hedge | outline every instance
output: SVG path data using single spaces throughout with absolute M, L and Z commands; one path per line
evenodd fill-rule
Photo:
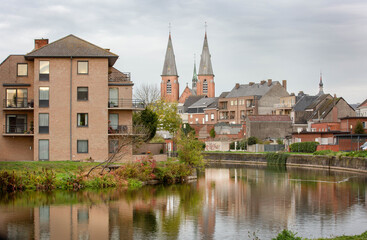
M 293 152 L 299 152 L 308 153 L 312 153 L 316 151 L 317 147 L 320 144 L 317 142 L 301 142 L 297 143 L 294 143 L 290 145 L 290 151 Z

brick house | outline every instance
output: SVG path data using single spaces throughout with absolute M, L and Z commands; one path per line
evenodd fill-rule
M 1 107 L 0 121 L 3 125 L 3 132 L 0 138 L 0 144 L 2 148 L 0 152 L 0 160 L 78 160 L 91 158 L 97 161 L 104 161 L 112 151 L 113 152 L 120 141 L 118 137 L 132 135 L 132 111 L 144 109 L 144 103 L 132 100 L 132 85 L 129 73 L 122 73 L 113 67 L 119 56 L 73 35 L 69 35 L 49 44 L 47 39 L 35 39 L 35 50 L 25 55 L 11 55 L 0 64 L 0 76 L 1 86 L 0 97 L 5 102 Z M 132 153 L 132 148 L 128 146 L 125 150 L 127 160 Z

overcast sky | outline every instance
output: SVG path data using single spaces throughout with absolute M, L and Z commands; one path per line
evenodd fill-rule
M 2 1 L 0 12 L 0 59 L 4 59 L 10 54 L 23 54 L 33 50 L 35 38 L 48 38 L 52 42 L 67 35 L 72 34 L 105 48 L 109 48 L 121 57 L 114 66 L 122 71 L 131 72 L 136 89 L 143 83 L 153 83 L 159 86 L 168 37 L 168 22 L 172 23 L 172 37 L 180 83 L 180 92 L 182 92 L 187 82 L 191 83 L 195 53 L 199 65 L 205 30 L 204 23 L 208 23 L 208 39 L 216 85 L 216 95 L 231 90 L 236 83 L 258 82 L 264 79 L 287 80 L 289 93 L 303 91 L 308 94 L 316 94 L 318 90 L 319 74 L 322 69 L 325 92 L 344 97 L 350 103 L 361 102 L 367 98 L 367 1 L 363 0 L 226 0 L 161 0 L 71 1 L 24 1 Z

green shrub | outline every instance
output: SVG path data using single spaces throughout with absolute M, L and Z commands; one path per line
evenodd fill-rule
M 316 151 L 312 154 L 314 155 L 326 155 L 333 156 L 337 153 L 333 151 L 328 149 L 329 150 L 324 150 Z
M 253 145 L 259 143 L 259 141 L 256 137 L 252 136 L 253 137 L 249 137 L 247 140 L 248 145 Z
M 268 152 L 270 153 L 266 153 L 267 166 L 268 165 L 280 165 L 285 166 L 286 164 L 287 159 L 289 155 L 290 154 L 284 153 Z
M 142 182 L 136 179 L 129 179 L 127 180 L 128 182 L 128 188 L 131 190 L 137 189 L 142 187 L 143 186 Z
M 312 153 L 316 151 L 317 147 L 320 144 L 317 142 L 300 142 L 298 143 L 294 143 L 290 145 L 290 151 L 293 152 L 297 152 Z
M 302 238 L 300 237 L 296 237 L 296 233 L 294 233 L 288 230 L 283 230 L 282 232 L 277 235 L 277 237 L 272 239 L 273 240 L 302 240 Z
M 164 183 L 168 183 L 183 182 L 186 178 L 192 174 L 192 168 L 189 164 L 177 162 L 170 161 L 166 161 L 163 165 L 157 167 L 156 172 L 156 178 L 162 182 Z
M 211 138 L 215 138 L 216 134 L 216 133 L 214 128 L 213 127 L 210 131 L 210 136 Z
M 230 145 L 230 149 L 233 150 L 235 149 L 235 142 L 231 142 Z

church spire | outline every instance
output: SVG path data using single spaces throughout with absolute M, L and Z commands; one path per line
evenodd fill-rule
M 177 71 L 175 59 L 171 37 L 171 30 L 169 33 L 168 45 L 167 46 L 164 64 L 162 74 L 162 76 L 178 76 Z
M 318 95 L 320 95 L 324 94 L 323 87 L 322 76 L 322 72 L 320 72 L 320 78 L 319 87 L 319 91 Z
M 204 42 L 202 51 L 198 75 L 206 75 L 206 76 L 210 75 L 214 76 L 212 66 L 211 60 L 211 56 L 209 50 L 207 38 L 207 33 L 205 32 Z

